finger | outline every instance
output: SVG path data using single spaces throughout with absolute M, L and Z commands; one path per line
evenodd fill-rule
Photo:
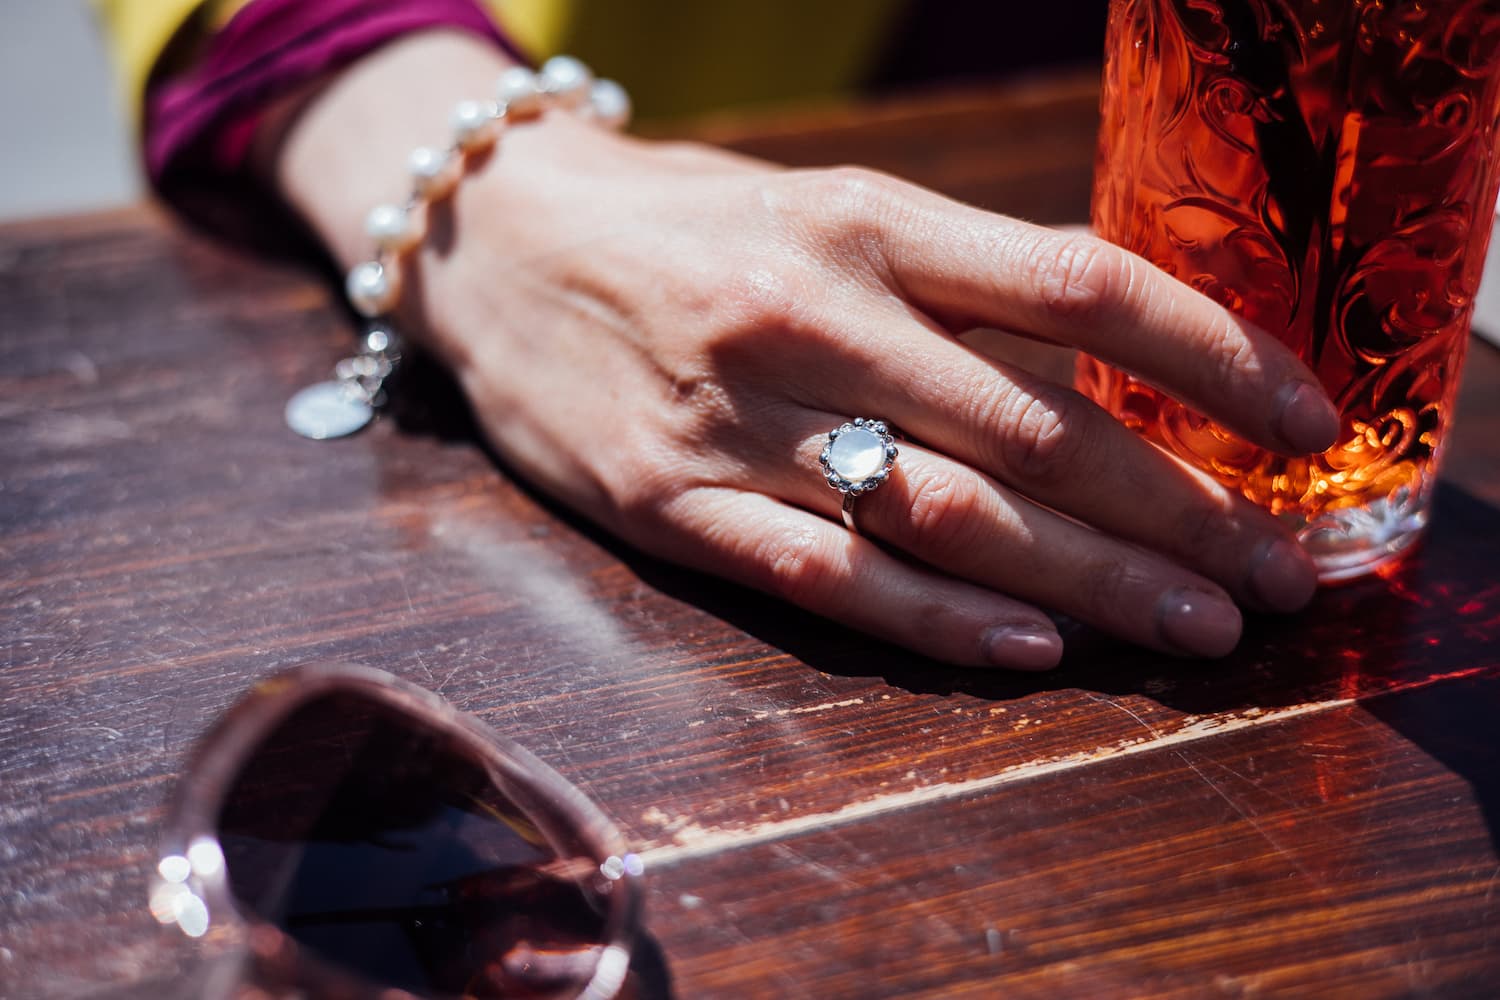
M 819 375 L 817 404 L 834 413 L 859 413 L 886 418 L 913 437 L 993 477 L 1031 499 L 1111 535 L 1161 553 L 1226 587 L 1238 600 L 1265 610 L 1288 612 L 1309 603 L 1316 589 L 1316 569 L 1285 525 L 1242 497 L 1188 468 L 1119 423 L 1081 394 L 1034 374 L 980 356 L 952 340 L 923 329 L 909 313 L 876 307 L 855 318 L 865 335 L 843 371 L 834 367 Z M 911 378 L 911 357 L 922 358 L 922 378 Z M 820 429 L 803 421 L 797 425 L 812 436 Z M 854 341 L 858 334 L 851 328 L 841 340 Z M 797 421 L 825 418 L 791 417 Z
M 1027 371 L 1061 384 L 1072 384 L 1078 356 L 1076 351 L 1050 342 L 984 327 L 961 332 L 958 337 L 961 342 L 980 355 Z
M 899 294 L 956 330 L 983 325 L 1033 334 L 1082 349 L 1158 387 L 1256 443 L 1282 453 L 1298 455 L 1322 451 L 1334 443 L 1339 427 L 1337 414 L 1312 371 L 1279 341 L 1137 256 L 1091 236 L 1056 231 L 973 209 L 914 187 L 873 184 L 871 215 L 854 226 L 860 247 Z
M 868 541 L 823 518 L 788 506 L 761 494 L 723 488 L 702 488 L 686 492 L 665 512 L 668 529 L 653 536 L 652 548 L 676 561 L 761 590 L 807 610 L 933 658 L 960 665 L 1039 670 L 1056 666 L 1063 644 L 1052 622 L 1036 608 L 979 587 L 904 563 Z
M 1241 616 L 1227 594 L 1211 581 L 1159 555 L 1092 530 L 1033 503 L 964 464 L 907 443 L 886 482 L 854 500 L 854 515 L 858 529 L 941 571 L 1022 600 L 1063 612 L 1135 643 L 1179 654 L 1220 657 L 1235 647 L 1241 631 Z M 772 486 L 786 491 L 786 499 L 838 519 L 843 497 L 815 475 L 794 476 L 795 467 L 789 465 Z M 798 449 L 798 464 L 813 471 L 828 440 L 826 433 L 805 437 Z

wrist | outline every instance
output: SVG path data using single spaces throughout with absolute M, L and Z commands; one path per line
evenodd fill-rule
M 504 52 L 470 34 L 442 29 L 418 32 L 386 45 L 304 92 L 286 99 L 262 121 L 251 160 L 262 179 L 302 218 L 342 268 L 370 256 L 370 239 L 364 231 L 364 219 L 372 206 L 397 200 L 411 184 L 406 168 L 409 151 L 419 146 L 441 146 L 446 142 L 448 113 L 458 100 L 489 94 L 499 73 L 516 63 Z
M 304 220 L 348 274 L 345 290 L 354 309 L 372 319 L 392 318 L 401 332 L 435 353 L 463 378 L 478 336 L 494 332 L 495 307 L 496 277 L 515 259 L 547 251 L 549 206 L 579 201 L 579 180 L 613 173 L 636 143 L 613 134 L 629 117 L 629 97 L 612 81 L 598 80 L 579 61 L 557 56 L 535 74 L 466 35 L 435 32 L 408 38 L 361 61 L 304 98 L 288 102 L 267 121 L 255 161 L 267 181 Z

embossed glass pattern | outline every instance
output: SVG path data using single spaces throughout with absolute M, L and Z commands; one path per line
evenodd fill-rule
M 1500 178 L 1496 129 L 1500 112 L 1500 0 L 1112 0 L 1093 222 L 1101 233 L 1284 339 L 1314 369 L 1341 409 L 1339 443 L 1314 459 L 1289 460 L 1258 449 L 1158 392 L 1088 357 L 1078 363 L 1079 388 L 1146 437 L 1297 524 L 1327 580 L 1361 574 L 1396 556 L 1424 524 L 1443 436 L 1450 420 Z

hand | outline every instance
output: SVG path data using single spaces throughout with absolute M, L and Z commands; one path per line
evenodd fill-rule
M 1338 422 L 1315 377 L 1276 341 L 1138 259 L 1087 235 L 1064 234 L 971 209 L 886 176 L 855 169 L 787 171 L 702 147 L 641 142 L 556 114 L 506 131 L 494 156 L 473 167 L 409 272 L 406 321 L 455 372 L 499 453 L 530 481 L 645 551 L 759 588 L 802 607 L 950 663 L 1038 669 L 1056 664 L 1062 644 L 1043 607 L 1062 612 L 1145 646 L 1186 655 L 1222 656 L 1236 644 L 1242 623 L 1234 602 L 1284 612 L 1304 605 L 1316 587 L 1312 563 L 1273 518 L 1144 442 L 1069 388 L 974 351 L 955 335 L 978 325 L 1083 349 L 1144 377 L 1257 443 L 1293 455 L 1331 444 Z M 371 176 L 370 163 L 401 164 L 406 146 L 429 142 L 444 113 L 414 105 L 481 92 L 502 64 L 477 44 L 445 36 L 414 39 L 362 63 L 316 98 L 278 147 L 275 171 L 283 189 L 347 263 L 366 252 L 356 226 L 366 207 L 403 189 L 398 175 Z M 890 481 L 856 502 L 861 536 L 847 532 L 816 460 L 829 430 L 854 416 L 883 417 L 909 436 Z M 374 103 L 359 157 L 340 168 L 337 136 Z

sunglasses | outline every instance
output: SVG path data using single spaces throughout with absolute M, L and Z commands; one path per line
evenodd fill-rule
M 232 939 L 241 959 L 206 993 L 231 996 L 279 991 L 340 998 L 579 997 L 597 1000 L 619 996 L 627 981 L 639 917 L 642 867 L 611 822 L 585 795 L 532 754 L 429 692 L 379 670 L 343 664 L 294 668 L 258 683 L 204 735 L 176 792 L 150 897 L 152 915 L 190 936 Z

